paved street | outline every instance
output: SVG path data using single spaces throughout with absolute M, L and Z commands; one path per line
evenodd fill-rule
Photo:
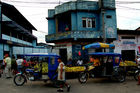
M 138 86 L 136 81 L 132 78 L 134 77 L 127 77 L 127 79 L 125 83 L 119 83 L 108 81 L 108 79 L 93 79 L 87 80 L 89 81 L 85 84 L 80 84 L 77 79 L 72 79 L 67 81 L 71 84 L 71 87 L 72 85 L 70 93 L 140 93 L 140 86 Z M 30 81 L 24 85 L 19 87 L 20 86 L 15 86 L 12 80 L 13 79 L 8 79 L 0 78 L 0 93 L 58 93 L 56 92 L 57 88 L 53 88 L 50 84 L 45 84 L 44 82 L 38 81 L 34 82 L 30 82 Z

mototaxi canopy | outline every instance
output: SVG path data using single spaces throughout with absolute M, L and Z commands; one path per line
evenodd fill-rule
M 96 43 L 89 44 L 83 47 L 83 51 L 85 49 L 93 48 L 97 49 L 98 48 L 113 48 L 114 50 L 115 46 L 114 44 L 101 43 L 98 42 Z

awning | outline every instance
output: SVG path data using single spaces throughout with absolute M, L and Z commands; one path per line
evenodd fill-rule
M 94 43 L 87 45 L 83 47 L 83 51 L 85 49 L 92 48 L 96 48 L 94 49 L 99 48 L 115 48 L 115 45 L 113 44 L 101 43 L 97 42 L 99 43 Z

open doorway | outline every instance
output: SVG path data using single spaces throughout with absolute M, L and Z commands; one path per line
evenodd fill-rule
M 122 50 L 122 59 L 124 60 L 135 61 L 135 50 Z
M 67 64 L 67 49 L 65 48 L 63 49 L 59 49 L 59 54 L 61 57 L 62 61 L 66 64 Z

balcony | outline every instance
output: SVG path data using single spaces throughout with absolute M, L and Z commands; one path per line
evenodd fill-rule
M 32 43 L 18 39 L 4 34 L 2 34 L 2 39 L 7 40 L 18 43 L 30 46 L 32 46 Z
M 75 39 L 73 40 L 80 39 L 87 39 L 98 38 L 102 37 L 102 35 L 101 31 L 67 31 L 69 32 L 58 33 L 56 34 L 46 35 L 46 42 L 52 42 L 57 40 L 70 39 Z
M 69 11 L 74 10 L 92 10 L 97 11 L 99 9 L 98 4 L 98 2 L 88 1 L 85 1 L 81 2 L 71 2 L 63 3 L 62 5 L 56 6 L 55 10 L 55 14 L 57 14 Z

